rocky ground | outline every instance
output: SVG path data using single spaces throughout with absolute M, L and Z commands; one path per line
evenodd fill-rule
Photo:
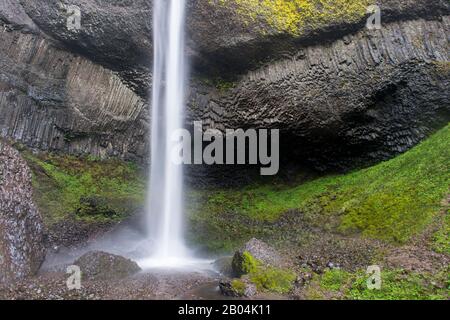
M 342 292 L 322 289 L 322 283 L 317 281 L 318 277 L 324 276 L 335 270 L 352 273 L 358 270 L 364 270 L 370 265 L 377 264 L 384 270 L 401 270 L 404 280 L 415 273 L 426 275 L 448 272 L 450 256 L 436 253 L 423 245 L 409 245 L 400 247 L 383 245 L 379 243 L 356 238 L 345 239 L 329 235 L 314 246 L 295 250 L 291 247 L 278 252 L 269 246 L 253 239 L 236 253 L 253 252 L 263 263 L 293 271 L 295 275 L 290 289 L 284 293 L 265 289 L 256 289 L 244 295 L 221 292 L 222 283 L 231 283 L 238 276 L 232 271 L 231 258 L 223 258 L 223 262 L 208 270 L 195 272 L 182 270 L 139 270 L 132 261 L 112 255 L 95 253 L 89 253 L 75 263 L 83 270 L 87 270 L 82 280 L 80 289 L 68 289 L 67 282 L 71 274 L 60 271 L 42 271 L 36 276 L 23 279 L 12 284 L 0 286 L 0 299 L 25 300 L 43 299 L 58 300 L 65 299 L 76 300 L 135 299 L 142 300 L 165 299 L 185 299 L 189 300 L 216 299 L 282 299 L 345 298 Z M 428 281 L 438 290 L 445 289 L 446 283 L 424 277 L 424 281 Z M 104 262 L 98 263 L 103 258 L 113 257 L 106 268 Z M 311 290 L 319 290 L 322 296 L 316 297 L 312 296 Z
M 48 299 L 55 300 L 70 299 L 80 300 L 123 299 L 176 299 L 185 295 L 191 294 L 195 299 L 195 294 L 190 293 L 193 289 L 214 282 L 214 276 L 197 273 L 168 274 L 162 273 L 148 273 L 140 274 L 124 280 L 110 281 L 83 281 L 81 290 L 74 289 L 69 291 L 66 284 L 69 275 L 62 273 L 46 273 L 34 278 L 25 279 L 13 285 L 0 287 L 0 298 L 5 299 L 21 300 Z

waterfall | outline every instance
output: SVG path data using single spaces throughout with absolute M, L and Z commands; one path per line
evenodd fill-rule
M 184 47 L 185 43 L 184 35 L 185 25 L 185 0 L 154 0 L 154 7 L 153 29 L 154 35 L 154 61 L 152 99 L 151 161 L 151 167 L 147 208 L 150 234 L 154 246 L 153 255 L 147 264 L 168 265 L 175 265 L 186 259 L 188 255 L 183 239 L 183 170 L 181 165 L 174 164 L 171 160 L 171 153 L 176 142 L 172 141 L 172 134 L 183 126 L 183 119 L 185 99 L 186 68 Z

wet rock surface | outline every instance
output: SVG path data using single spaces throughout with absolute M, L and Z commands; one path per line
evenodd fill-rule
M 232 265 L 233 257 L 229 256 L 230 257 L 224 257 L 217 259 L 214 263 L 214 269 L 220 273 L 222 275 L 229 277 L 233 276 L 233 272 Z
M 93 251 L 85 254 L 75 261 L 74 264 L 79 267 L 84 278 L 90 280 L 115 280 L 125 278 L 133 275 L 141 271 L 140 267 L 133 261 L 120 256 L 98 251 Z
M 31 173 L 25 161 L 20 157 L 19 153 L 7 144 L 0 140 L 0 283 L 9 282 L 29 276 L 33 275 L 37 272 L 45 257 L 45 251 L 43 243 L 43 225 L 40 214 L 32 198 L 33 192 L 31 184 Z

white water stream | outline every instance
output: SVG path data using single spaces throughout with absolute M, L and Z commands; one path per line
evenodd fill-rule
M 185 0 L 154 0 L 154 37 L 154 62 L 152 99 L 151 168 L 147 209 L 150 234 L 153 246 L 153 253 L 150 258 L 140 262 L 143 267 L 180 267 L 198 263 L 192 258 L 184 243 L 183 230 L 184 207 L 183 202 L 183 167 L 171 161 L 171 153 L 177 141 L 172 141 L 172 134 L 182 127 L 185 105 L 186 72 L 185 49 Z

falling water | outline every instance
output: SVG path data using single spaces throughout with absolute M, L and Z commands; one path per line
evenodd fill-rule
M 99 250 L 125 256 L 131 259 L 135 259 L 143 269 L 165 268 L 187 269 L 191 271 L 209 271 L 213 270 L 212 260 L 195 258 L 191 251 L 186 246 L 183 239 L 183 173 L 182 166 L 174 163 L 171 158 L 171 153 L 176 142 L 171 139 L 174 133 L 183 126 L 185 92 L 186 84 L 186 70 L 184 42 L 185 16 L 185 0 L 153 0 L 154 6 L 153 30 L 154 60 L 152 96 L 151 161 L 149 191 L 147 196 L 148 236 L 143 239 L 141 233 L 128 226 L 123 226 L 88 246 L 77 251 L 54 256 L 47 266 L 52 266 L 73 261 L 73 255 L 80 256 L 88 251 Z
M 154 58 L 152 112 L 151 149 L 151 166 L 148 210 L 150 231 L 154 246 L 154 253 L 148 264 L 155 264 L 163 266 L 176 265 L 185 260 L 188 255 L 183 239 L 183 167 L 172 162 L 170 157 L 173 147 L 172 134 L 183 126 L 184 99 L 186 68 L 184 53 L 185 0 L 154 0 Z

